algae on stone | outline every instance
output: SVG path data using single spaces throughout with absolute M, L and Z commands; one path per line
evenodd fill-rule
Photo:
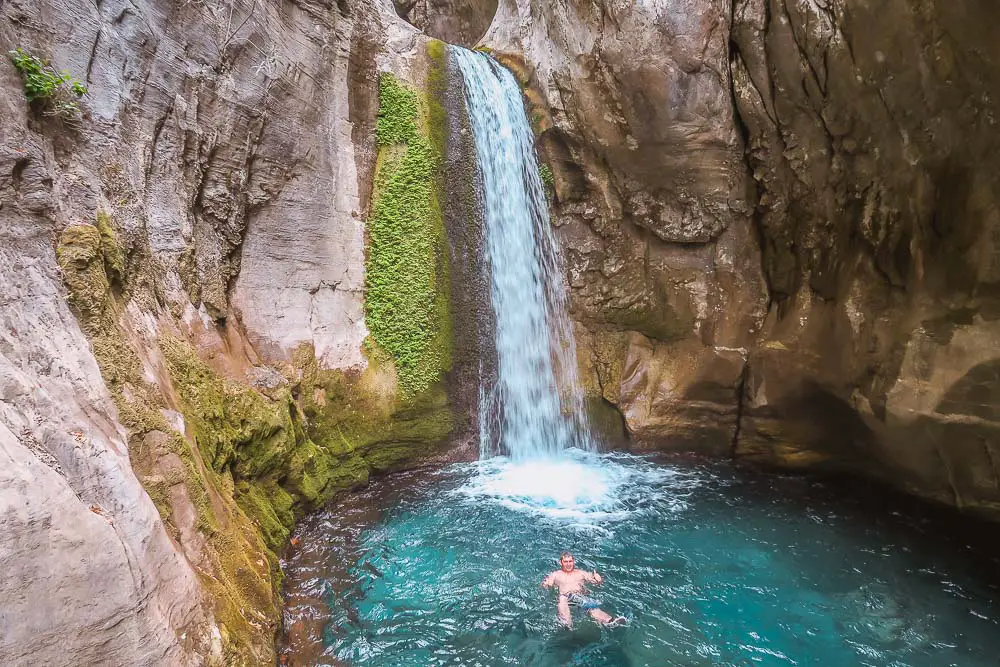
M 368 222 L 369 242 L 366 259 L 366 282 L 365 305 L 366 321 L 375 343 L 393 358 L 403 395 L 415 396 L 441 381 L 451 362 L 451 343 L 448 272 L 443 219 L 440 206 L 438 176 L 441 157 L 431 139 L 438 134 L 427 129 L 432 113 L 427 102 L 388 73 L 382 73 L 379 83 L 379 113 L 376 133 L 379 147 L 372 207 Z
M 203 580 L 221 633 L 226 664 L 263 664 L 273 661 L 273 637 L 280 621 L 280 574 L 276 553 L 285 546 L 295 520 L 339 491 L 365 484 L 371 474 L 394 470 L 446 442 L 454 423 L 442 379 L 451 362 L 448 268 L 439 199 L 442 136 L 427 125 L 444 124 L 443 111 L 387 74 L 380 84 L 379 153 L 375 200 L 369 222 L 366 316 L 372 334 L 365 347 L 370 364 L 360 375 L 321 368 L 312 347 L 305 344 L 280 371 L 289 383 L 263 393 L 239 379 L 224 376 L 203 359 L 163 307 L 163 267 L 150 259 L 147 240 L 129 237 L 124 245 L 113 211 L 98 211 L 94 224 L 73 225 L 63 231 L 56 251 L 71 305 L 88 339 L 127 433 L 132 466 L 158 510 L 170 536 L 180 544 Z M 158 317 L 155 341 L 133 332 L 123 305 L 134 302 Z
M 108 274 L 123 266 L 113 229 L 99 216 L 98 221 L 105 229 L 89 225 L 68 226 L 62 233 L 55 253 L 69 293 L 69 301 L 87 335 L 105 382 L 118 410 L 119 421 L 127 428 L 131 465 L 160 514 L 170 535 L 177 541 L 182 538 L 171 499 L 171 487 L 182 485 L 197 514 L 196 528 L 206 539 L 199 573 L 212 598 L 214 611 L 223 636 L 226 665 L 252 665 L 269 660 L 279 615 L 278 572 L 276 557 L 266 548 L 257 529 L 219 488 L 226 483 L 199 462 L 198 454 L 184 437 L 172 430 L 160 410 L 167 404 L 160 391 L 142 377 L 142 364 L 134 347 L 119 324 L 120 308 L 111 291 Z M 157 466 L 168 453 L 177 456 L 183 464 L 170 475 L 163 475 Z M 166 441 L 163 451 L 153 451 L 156 440 Z

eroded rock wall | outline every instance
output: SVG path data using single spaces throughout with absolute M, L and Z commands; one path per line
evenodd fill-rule
M 365 324 L 365 235 L 376 167 L 379 72 L 391 72 L 422 101 L 428 73 L 427 39 L 397 18 L 390 2 L 224 2 L 5 3 L 0 20 L 0 42 L 42 56 L 88 86 L 81 113 L 68 123 L 48 116 L 43 103 L 27 104 L 18 73 L 6 59 L 0 70 L 0 276 L 8 296 L 0 302 L 0 441 L 6 458 L 0 488 L 0 562 L 7 573 L 0 588 L 0 662 L 7 664 L 267 664 L 274 660 L 273 638 L 280 619 L 277 557 L 297 516 L 334 493 L 433 452 L 454 428 L 452 411 L 441 381 L 447 363 L 439 358 L 426 373 L 426 391 L 408 391 L 400 384 L 399 359 L 373 341 Z M 410 121 L 429 142 L 424 101 Z M 433 174 L 426 174 L 426 192 L 434 198 Z
M 747 134 L 749 158 L 761 194 L 757 214 L 771 305 L 764 336 L 751 359 L 741 451 L 749 456 L 796 465 L 830 462 L 876 473 L 918 493 L 1000 517 L 995 381 L 991 365 L 997 348 L 998 202 L 997 150 L 1000 144 L 994 101 L 1000 93 L 1000 50 L 989 28 L 1000 16 L 992 3 L 830 1 L 753 1 L 734 4 L 732 76 L 738 113 Z
M 597 422 L 611 403 L 622 413 L 635 445 L 694 447 L 720 454 L 729 453 L 736 428 L 745 356 L 766 314 L 766 295 L 752 223 L 753 190 L 731 101 L 728 70 L 729 3 L 664 0 L 629 4 L 564 0 L 556 2 L 500 2 L 496 19 L 482 43 L 521 75 L 542 158 L 553 175 L 553 213 L 567 266 L 581 354 Z
M 874 475 L 919 494 L 1000 517 L 994 365 L 996 319 L 997 127 L 994 113 L 1000 56 L 990 31 L 998 12 L 990 3 L 896 2 L 785 0 L 598 2 L 503 0 L 483 43 L 521 76 L 539 137 L 538 148 L 553 174 L 554 208 L 582 341 L 581 366 L 593 369 L 591 393 L 621 411 L 634 444 L 733 454 L 765 463 L 802 468 L 827 467 Z

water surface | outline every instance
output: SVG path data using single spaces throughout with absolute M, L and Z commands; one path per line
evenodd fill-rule
M 292 665 L 550 665 L 633 666 L 654 665 L 995 666 L 1000 652 L 1000 617 L 995 560 L 972 552 L 937 523 L 886 507 L 843 498 L 843 489 L 803 478 L 749 474 L 723 464 L 669 464 L 621 454 L 594 455 L 573 451 L 567 460 L 514 462 L 496 459 L 385 479 L 304 522 L 298 533 L 301 542 L 286 561 L 286 634 L 282 642 Z M 628 627 L 606 630 L 579 614 L 571 631 L 556 623 L 554 595 L 538 587 L 564 549 L 575 552 L 578 566 L 599 571 L 607 581 L 592 591 L 610 613 L 629 616 Z

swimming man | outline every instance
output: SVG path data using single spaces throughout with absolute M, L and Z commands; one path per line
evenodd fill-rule
M 590 616 L 598 623 L 604 625 L 613 625 L 625 621 L 624 617 L 613 618 L 608 614 L 600 609 L 600 603 L 586 595 L 585 584 L 589 583 L 599 585 L 603 583 L 603 579 L 598 573 L 575 569 L 575 563 L 573 555 L 565 551 L 561 556 L 560 561 L 561 569 L 551 573 L 542 581 L 542 586 L 546 588 L 557 587 L 559 591 L 557 607 L 559 620 L 568 627 L 572 628 L 571 606 L 577 606 L 589 612 Z

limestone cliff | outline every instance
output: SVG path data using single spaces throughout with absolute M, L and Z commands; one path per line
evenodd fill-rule
M 875 475 L 912 492 L 1000 517 L 1000 475 L 995 366 L 997 294 L 997 122 L 992 110 L 1000 88 L 1000 52 L 989 32 L 998 12 L 989 2 L 969 4 L 806 0 L 529 2 L 503 1 L 483 43 L 521 72 L 538 123 L 539 145 L 555 176 L 555 201 L 578 321 L 593 342 L 581 362 L 596 369 L 593 391 L 619 408 L 636 443 L 734 454 L 779 466 L 837 468 Z
M 443 380 L 450 364 L 446 258 L 435 176 L 439 156 L 431 142 L 424 88 L 434 65 L 426 39 L 396 17 L 390 2 L 109 2 L 13 2 L 2 5 L 0 43 L 50 61 L 88 87 L 78 113 L 61 114 L 43 98 L 29 104 L 18 72 L 6 58 L 0 72 L 0 276 L 6 297 L 0 303 L 0 441 L 6 461 L 0 473 L 0 562 L 6 574 L 0 587 L 0 664 L 265 664 L 274 660 L 273 635 L 280 619 L 277 557 L 297 516 L 332 494 L 435 451 L 456 425 Z M 379 241 L 402 215 L 427 243 L 415 272 L 385 277 Z M 389 108 L 379 89 L 391 80 L 409 105 Z M 392 193 L 399 178 L 424 189 L 401 204 Z M 377 281 L 405 286 L 378 292 Z M 382 125 L 408 129 L 397 137 Z
M 62 2 L 13 0 L 0 6 L 0 44 L 44 57 L 88 87 L 79 111 L 56 116 L 43 99 L 29 104 L 20 74 L 7 60 L 0 69 L 0 446 L 0 566 L 0 664 L 265 664 L 272 660 L 279 601 L 276 555 L 296 518 L 336 492 L 429 454 L 475 419 L 469 393 L 453 391 L 490 363 L 475 260 L 477 236 L 468 226 L 475 179 L 459 114 L 460 101 L 434 98 L 445 76 L 442 45 L 401 21 L 400 13 L 430 34 L 471 45 L 497 12 L 481 44 L 521 77 L 563 250 L 594 420 L 610 434 L 626 425 L 633 446 L 680 448 L 799 468 L 822 466 L 875 475 L 909 491 L 1000 518 L 1000 382 L 994 352 L 1000 342 L 1000 219 L 995 101 L 1000 93 L 1000 50 L 990 32 L 999 11 L 990 4 L 852 0 L 512 0 L 391 2 L 387 0 L 231 0 Z
M 1000 16 L 993 3 L 840 1 L 836 2 L 735 2 L 731 70 L 737 109 L 747 136 L 749 159 L 760 194 L 756 214 L 771 305 L 763 336 L 751 357 L 740 451 L 748 456 L 793 464 L 830 462 L 877 474 L 911 491 L 1000 518 L 1000 482 L 996 366 L 1000 216 L 997 164 L 1000 141 L 994 101 L 1000 93 L 1000 49 L 989 28 Z
M 449 43 L 471 48 L 476 44 L 489 27 L 497 9 L 497 0 L 392 0 L 395 8 L 400 17 L 423 31 L 429 36 Z

